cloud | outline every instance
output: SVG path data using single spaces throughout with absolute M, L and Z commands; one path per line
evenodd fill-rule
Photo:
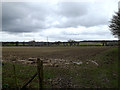
M 56 27 L 57 28 L 62 28 L 75 27 L 75 28 L 80 26 L 89 27 L 100 25 L 104 25 L 108 24 L 109 17 L 108 19 L 107 15 L 108 16 L 106 9 L 103 7 L 107 4 L 105 3 L 101 3 L 95 2 L 97 3 L 85 2 L 60 2 L 56 4 L 48 3 L 20 3 L 16 2 L 12 3 L 8 2 L 10 3 L 3 3 L 2 8 L 2 19 L 3 31 L 11 32 L 13 33 L 30 32 L 34 32 L 40 30 L 40 31 L 43 30 L 50 28 Z
M 8 34 L 7 32 L 3 32 L 3 37 L 5 37 L 1 40 L 6 41 L 29 41 L 35 39 L 33 40 L 40 41 L 47 41 L 47 36 L 48 38 L 48 40 L 51 41 L 68 41 L 70 39 L 78 41 L 85 40 L 114 40 L 112 39 L 117 40 L 117 38 L 114 38 L 114 37 L 108 29 L 107 25 L 102 25 L 98 27 L 97 26 L 91 27 L 85 27 L 81 26 L 77 28 L 53 28 L 44 30 L 40 32 L 29 32 L 25 33 L 13 34 Z
M 73 17 L 79 17 L 84 15 L 87 14 L 89 6 L 89 4 L 84 2 L 78 3 L 80 2 L 61 2 L 63 3 L 58 3 L 58 9 L 59 7 L 58 11 L 58 15 L 59 14 L 67 18 L 73 18 L 71 17 L 75 18 Z
M 47 37 L 49 37 L 50 40 L 66 40 L 66 41 L 70 39 L 77 40 L 89 40 L 87 39 L 91 40 L 94 39 L 92 40 L 96 39 L 95 40 L 99 39 L 103 40 L 101 39 L 109 39 L 113 38 L 112 34 L 111 33 L 108 29 L 107 25 L 100 25 L 98 28 L 97 26 L 91 27 L 85 27 L 81 26 L 77 28 L 61 28 L 63 29 L 58 28 L 54 28 L 48 29 L 44 31 L 42 31 L 39 35 L 46 38 Z M 102 31 L 101 29 L 102 27 Z
M 63 2 L 65 3 L 60 3 L 60 6 L 58 3 L 58 7 L 60 8 L 58 11 L 58 15 L 62 17 L 60 18 L 63 19 L 64 17 L 64 21 L 59 20 L 60 22 L 61 23 L 55 26 L 61 28 L 75 27 L 82 26 L 86 27 L 90 27 L 100 25 L 107 25 L 109 20 L 109 16 L 110 16 L 108 12 L 108 8 L 105 8 L 105 7 L 107 3 L 105 2 L 98 2 L 94 3 L 88 2 L 90 3 L 83 2 L 77 3 L 79 2 Z
M 37 6 L 36 7 L 33 3 L 32 5 L 28 3 L 3 3 L 2 12 L 2 23 L 3 31 L 12 32 L 12 33 L 16 32 L 14 33 L 28 32 L 32 32 L 42 29 L 40 30 L 47 28 L 45 21 L 46 17 L 47 14 L 48 16 L 48 14 L 44 7 L 42 6 L 45 6 L 41 4 Z
M 6 38 L 6 40 L 9 39 L 14 40 L 12 39 L 23 40 L 19 38 L 21 38 L 21 34 L 24 33 L 25 35 L 26 40 L 33 39 L 33 37 L 37 38 L 37 40 L 46 40 L 47 35 L 51 40 L 51 41 L 56 40 L 65 40 L 72 39 L 76 40 L 91 39 L 98 39 L 103 38 L 105 39 L 110 37 L 113 38 L 112 34 L 110 32 L 108 27 L 107 27 L 111 18 L 115 11 L 117 11 L 117 0 L 116 1 L 112 0 L 110 0 L 98 2 L 95 0 L 94 1 L 96 2 L 89 2 L 91 1 L 85 2 L 60 2 L 52 3 L 54 2 L 49 3 L 45 2 L 36 2 L 32 3 L 28 2 L 11 2 L 7 3 L 7 2 L 2 3 L 2 28 L 3 32 L 6 32 L 5 36 L 9 36 L 12 38 Z

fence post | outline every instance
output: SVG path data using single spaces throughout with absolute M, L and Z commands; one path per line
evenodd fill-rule
M 37 59 L 37 68 L 39 81 L 39 89 L 43 90 L 43 61 L 41 61 L 38 57 Z
M 13 70 L 15 82 L 16 89 L 17 87 L 17 79 L 15 66 L 13 63 Z

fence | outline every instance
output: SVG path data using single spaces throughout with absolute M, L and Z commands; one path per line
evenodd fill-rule
M 31 83 L 34 78 L 38 75 L 39 85 L 39 89 L 42 90 L 43 88 L 43 61 L 41 61 L 38 57 L 37 60 L 37 72 L 25 83 L 24 84 L 21 88 L 20 86 L 21 89 L 25 89 L 29 83 Z M 16 89 L 18 87 L 17 80 L 17 78 L 15 66 L 13 63 L 13 69 L 15 82 Z

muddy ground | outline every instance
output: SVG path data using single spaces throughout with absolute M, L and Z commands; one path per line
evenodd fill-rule
M 3 62 L 11 62 L 25 64 L 32 65 L 36 65 L 36 58 L 41 58 L 39 59 L 43 60 L 43 65 L 46 67 L 44 68 L 48 67 L 50 68 L 47 68 L 48 72 L 54 70 L 52 71 L 58 72 L 54 74 L 57 75 L 53 78 L 51 78 L 45 79 L 46 84 L 51 85 L 51 87 L 56 88 L 63 88 L 67 87 L 71 88 L 90 87 L 102 87 L 101 81 L 102 76 L 101 77 L 99 81 L 94 80 L 94 78 L 97 78 L 97 76 L 98 75 L 99 77 L 99 72 L 103 72 L 102 71 L 96 72 L 96 70 L 101 70 L 104 63 L 106 64 L 106 62 L 103 62 L 103 60 L 100 60 L 98 56 L 96 59 L 96 56 L 110 49 L 114 47 L 112 47 L 98 46 L 100 47 L 94 46 L 88 47 L 88 46 L 86 47 L 3 47 L 2 52 L 2 58 Z M 108 65 L 110 60 L 108 60 L 109 58 L 112 59 L 109 54 L 109 56 L 107 60 L 106 58 Z M 96 76 L 92 75 L 95 71 Z M 107 81 L 102 81 L 106 83 Z M 88 82 L 90 83 L 92 84 L 88 84 Z M 112 84 L 108 85 L 110 86 Z M 106 80 L 106 77 L 105 78 Z M 111 82 L 108 82 L 109 83 Z
M 84 61 L 92 57 L 93 57 L 98 54 L 110 48 L 111 47 L 104 47 L 100 46 L 102 47 L 17 47 L 19 48 L 15 47 L 3 48 L 2 51 L 2 59 L 6 61 L 21 61 L 21 62 L 25 60 L 31 61 L 33 61 L 29 59 L 35 58 L 39 58 L 44 61 L 48 62 L 52 62 L 59 63 L 60 65 L 60 61 L 62 63 L 66 63 L 66 64 L 73 61 L 75 62 Z M 31 63 L 33 62 L 29 62 L 27 63 Z

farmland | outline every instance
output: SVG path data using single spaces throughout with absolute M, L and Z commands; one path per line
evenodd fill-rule
M 83 46 L 79 47 L 3 47 L 2 49 L 3 69 L 3 86 L 10 87 L 15 87 L 14 84 L 13 72 L 12 63 L 15 63 L 17 75 L 18 86 L 21 87 L 36 71 L 36 63 L 29 63 L 25 61 L 29 61 L 30 58 L 40 58 L 44 62 L 48 62 L 45 64 L 43 62 L 44 67 L 43 66 L 44 76 L 44 87 L 47 88 L 105 88 L 103 87 L 110 88 L 117 88 L 118 86 L 118 49 L 117 47 L 97 46 L 91 46 L 93 47 L 88 46 L 82 47 Z M 36 77 L 33 81 L 28 87 L 31 88 L 38 88 L 38 78 Z M 25 62 L 20 62 L 23 61 Z

